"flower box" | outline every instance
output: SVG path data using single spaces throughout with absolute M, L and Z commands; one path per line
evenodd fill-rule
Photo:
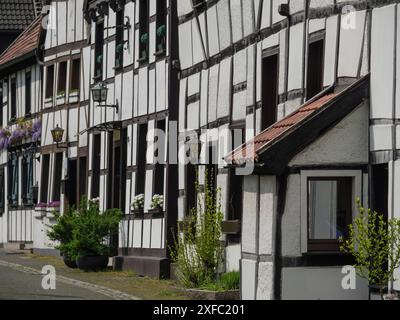
M 164 213 L 162 208 L 152 208 L 154 209 L 149 209 L 148 213 L 153 217 L 151 218 L 162 218 L 164 217 Z
M 143 219 L 144 217 L 144 209 L 132 209 L 131 212 L 133 215 L 134 219 Z

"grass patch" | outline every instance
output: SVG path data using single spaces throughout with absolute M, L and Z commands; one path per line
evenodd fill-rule
M 223 274 L 222 274 L 220 278 L 217 282 L 213 283 L 208 283 L 201 286 L 200 289 L 205 290 L 214 291 L 218 292 L 232 290 L 238 290 L 240 285 L 240 273 L 238 272 L 231 272 Z

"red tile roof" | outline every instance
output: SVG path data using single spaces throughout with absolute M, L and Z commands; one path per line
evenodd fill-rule
M 229 163 L 240 165 L 246 163 L 250 163 L 257 162 L 259 154 L 263 149 L 277 141 L 295 128 L 296 128 L 305 120 L 313 115 L 330 101 L 337 96 L 337 93 L 331 93 L 325 95 L 314 101 L 308 102 L 304 105 L 294 112 L 268 128 L 259 134 L 251 140 L 235 150 L 224 159 Z
M 38 16 L 23 32 L 2 54 L 0 57 L 0 68 L 5 64 L 10 62 L 15 59 L 23 56 L 27 54 L 32 52 L 38 48 L 39 38 L 40 37 L 42 17 Z

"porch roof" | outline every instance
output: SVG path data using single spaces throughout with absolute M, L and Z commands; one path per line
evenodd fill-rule
M 327 89 L 311 100 L 307 102 L 294 112 L 271 126 L 226 156 L 225 161 L 234 166 L 242 166 L 246 164 L 256 164 L 259 166 L 264 167 L 263 171 L 274 173 L 282 173 L 290 159 L 354 109 L 368 96 L 369 84 L 369 74 L 340 92 L 333 86 Z
M 101 123 L 99 124 L 86 129 L 80 132 L 81 135 L 85 133 L 94 134 L 102 132 L 109 132 L 115 130 L 121 130 L 122 126 L 122 121 L 110 121 L 112 122 Z

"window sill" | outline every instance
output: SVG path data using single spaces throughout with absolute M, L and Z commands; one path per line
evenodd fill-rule
M 137 60 L 137 62 L 140 64 L 138 65 L 143 65 L 148 63 L 148 57 L 142 57 Z
M 158 58 L 165 57 L 166 53 L 166 50 L 164 49 L 162 50 L 160 50 L 154 53 L 153 55 Z

